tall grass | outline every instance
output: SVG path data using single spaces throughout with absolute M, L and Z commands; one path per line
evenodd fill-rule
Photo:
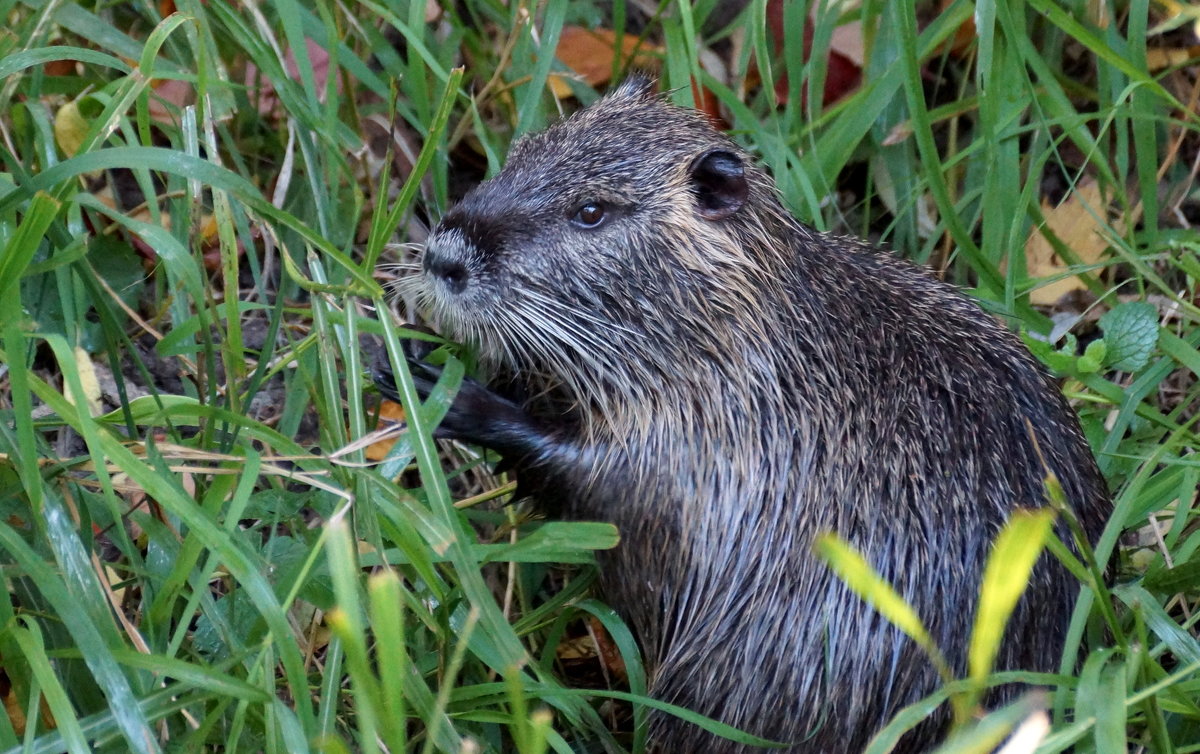
M 611 526 L 541 521 L 523 507 L 481 506 L 489 476 L 476 458 L 459 456 L 450 475 L 430 435 L 461 372 L 422 406 L 400 369 L 410 426 L 381 463 L 367 462 L 379 433 L 365 342 L 386 342 L 393 355 L 404 333 L 385 315 L 387 267 L 457 195 L 464 175 L 496 171 L 510 142 L 576 106 L 552 96 L 549 77 L 566 72 L 551 52 L 566 25 L 606 23 L 660 51 L 662 84 L 687 103 L 697 80 L 717 98 L 735 136 L 773 170 L 789 207 L 815 227 L 870 236 L 935 267 L 1025 333 L 1039 357 L 1060 374 L 1115 494 L 1115 513 L 1095 552 L 1100 564 L 1118 550 L 1113 588 L 1087 575 L 1058 676 L 1051 677 L 1053 729 L 1040 751 L 1200 751 L 1196 436 L 1200 241 L 1186 223 L 1198 134 L 1195 61 L 1150 70 L 1147 50 L 1173 39 L 1147 33 L 1164 11 L 1147 3 L 954 2 L 941 9 L 867 0 L 845 17 L 822 5 L 807 60 L 793 27 L 778 51 L 767 29 L 767 2 L 753 0 L 727 30 L 707 24 L 715 3 L 662 4 L 643 26 L 640 11 L 619 1 L 608 12 L 564 1 L 447 3 L 431 22 L 424 2 L 238 4 L 220 0 L 98 5 L 30 0 L 0 3 L 10 27 L 0 38 L 0 555 L 9 600 L 0 600 L 1 751 L 553 751 L 643 749 L 644 739 L 608 700 L 629 700 L 634 722 L 651 706 L 632 636 L 613 610 L 589 596 L 594 550 L 616 545 Z M 820 95 L 833 27 L 857 19 L 867 29 L 862 88 L 826 108 Z M 566 644 L 601 625 L 625 658 L 627 681 L 589 690 L 563 668 Z M 1110 250 L 1100 259 L 1081 259 L 1045 222 L 1053 204 L 1089 181 L 1101 199 L 1086 209 Z M 1074 335 L 1059 337 L 1064 312 L 1031 305 L 1031 290 L 1076 273 L 1087 287 Z M 1073 268 L 1051 273 L 1028 269 L 1025 240 L 1040 231 Z M 733 39 L 731 76 L 714 75 L 704 63 L 706 39 Z M 369 149 L 369 123 L 382 127 L 389 149 Z M 599 93 L 575 79 L 569 85 L 583 103 Z M 984 750 L 979 730 L 955 751 Z M 973 22 L 966 47 L 953 42 Z

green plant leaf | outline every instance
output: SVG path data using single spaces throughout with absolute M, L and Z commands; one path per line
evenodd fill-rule
M 1095 340 L 1088 344 L 1083 355 L 1078 358 L 1077 365 L 1078 370 L 1083 373 L 1094 373 L 1099 371 L 1103 365 L 1107 355 L 1108 349 L 1106 341 L 1102 340 Z
M 1200 588 L 1200 554 L 1194 554 L 1190 560 L 1177 564 L 1173 567 L 1150 570 L 1143 579 L 1143 585 L 1149 590 L 1163 594 L 1172 595 Z
M 128 405 L 131 417 L 135 424 L 143 426 L 162 426 L 167 424 L 167 413 L 176 408 L 186 406 L 200 407 L 202 404 L 195 398 L 188 396 L 162 394 L 158 395 L 141 396 L 130 401 Z M 117 409 L 96 418 L 96 421 L 120 425 L 124 423 L 126 417 L 122 409 Z M 175 426 L 199 426 L 196 421 L 186 419 L 182 421 L 170 422 Z
M 616 527 L 610 524 L 595 522 L 545 522 L 513 544 L 486 548 L 486 562 L 505 561 L 536 562 L 592 562 L 590 551 L 611 549 L 619 544 L 620 536 Z
M 1135 301 L 1120 304 L 1102 316 L 1099 321 L 1107 347 L 1107 362 L 1111 367 L 1122 371 L 1135 372 L 1146 366 L 1157 343 L 1159 328 L 1156 307 L 1149 302 Z
M 44 235 L 60 208 L 60 203 L 48 194 L 40 192 L 33 195 L 23 219 L 0 253 L 0 296 L 8 296 L 11 288 L 16 285 L 35 255 Z

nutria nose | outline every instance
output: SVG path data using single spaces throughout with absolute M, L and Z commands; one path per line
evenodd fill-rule
M 470 278 L 467 268 L 461 263 L 448 258 L 438 253 L 432 245 L 426 248 L 423 258 L 423 269 L 425 274 L 435 277 L 442 281 L 451 293 L 458 294 L 464 291 Z

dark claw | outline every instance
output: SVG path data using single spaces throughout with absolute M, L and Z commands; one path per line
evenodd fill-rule
M 426 400 L 437 383 L 443 370 L 441 366 L 435 366 L 422 362 L 409 360 L 407 363 L 419 396 L 422 401 Z
M 426 398 L 440 375 L 440 369 L 423 361 L 439 344 L 432 341 L 415 338 L 405 338 L 399 343 L 409 365 L 410 370 L 417 382 L 418 392 L 422 400 Z M 384 351 L 379 354 L 371 368 L 370 373 L 372 380 L 383 395 L 394 402 L 401 402 L 388 354 Z M 424 325 L 408 324 L 406 329 L 431 335 L 436 337 L 437 333 Z M 423 377 L 424 381 L 416 378 Z
M 518 475 L 515 488 L 511 500 L 516 501 L 528 498 L 536 498 L 538 490 L 535 484 L 529 481 L 529 475 Z
M 415 361 L 419 362 L 423 360 L 440 345 L 436 342 L 415 338 L 407 338 L 400 342 L 402 349 L 407 359 L 411 362 Z M 437 333 L 431 329 L 422 325 L 408 324 L 406 329 L 438 337 Z
M 370 377 L 377 388 L 384 397 L 399 404 L 401 400 L 399 395 L 392 366 L 386 352 L 381 352 L 370 369 Z
M 408 340 L 403 343 L 409 368 L 420 399 L 424 401 L 432 390 L 441 374 L 442 368 L 416 359 L 409 352 L 409 343 L 425 343 L 425 341 Z M 370 369 L 371 379 L 384 397 L 396 403 L 402 403 L 399 393 L 391 363 L 386 352 L 380 354 Z

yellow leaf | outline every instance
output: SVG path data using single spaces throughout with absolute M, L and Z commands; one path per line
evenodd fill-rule
M 1147 69 L 1152 73 L 1156 73 L 1168 68 L 1186 64 L 1200 56 L 1200 44 L 1181 47 L 1156 47 L 1147 49 L 1146 54 Z M 1196 31 L 1200 34 L 1200 16 L 1196 22 Z
M 74 157 L 82 144 L 88 130 L 89 124 L 83 116 L 76 101 L 71 101 L 60 107 L 55 116 L 54 125 L 55 138 L 59 147 L 67 157 Z
M 819 536 L 816 543 L 817 552 L 835 573 L 862 599 L 871 605 L 894 625 L 923 647 L 931 648 L 936 646 L 915 610 L 905 602 L 889 583 L 879 576 L 861 554 L 833 534 Z
M 968 658 L 970 678 L 980 684 L 988 674 L 999 651 L 1007 622 L 1027 586 L 1033 568 L 1049 534 L 1054 516 L 1052 509 L 1045 508 L 1034 511 L 1020 509 L 1014 512 L 996 540 L 985 568 L 975 623 L 971 636 Z
M 85 407 L 91 416 L 98 416 L 101 412 L 102 407 L 100 402 L 101 388 L 90 356 L 85 349 L 77 346 L 74 350 L 76 368 L 81 382 L 84 395 L 76 397 L 72 393 L 69 382 L 64 382 L 64 395 L 72 403 L 81 408 Z

